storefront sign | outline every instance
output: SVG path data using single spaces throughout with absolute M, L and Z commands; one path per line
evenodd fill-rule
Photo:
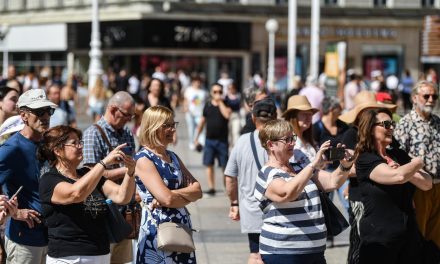
M 141 20 L 137 21 L 120 21 L 102 22 L 100 26 L 103 49 L 122 48 L 174 48 L 197 49 L 242 50 L 250 50 L 250 23 L 221 22 L 201 21 L 157 20 Z M 69 49 L 89 49 L 91 31 L 91 27 L 90 23 L 77 23 L 68 25 Z
M 320 36 L 323 38 L 347 38 L 370 39 L 395 39 L 397 36 L 397 30 L 393 28 L 368 27 L 332 27 L 322 26 L 320 30 Z M 310 27 L 304 26 L 300 26 L 297 31 L 298 37 L 310 37 Z

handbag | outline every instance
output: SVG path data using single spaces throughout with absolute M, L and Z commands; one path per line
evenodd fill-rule
M 111 243 L 118 243 L 129 236 L 133 231 L 131 226 L 125 219 L 122 215 L 118 208 L 111 200 L 107 199 L 106 201 L 108 208 L 108 215 L 106 218 L 106 227 L 108 236 Z
M 132 201 L 129 205 L 120 207 L 113 205 L 115 207 L 119 210 L 121 211 L 123 218 L 125 218 L 126 222 L 127 223 L 131 226 L 132 232 L 130 232 L 126 238 L 129 239 L 137 239 L 139 234 L 141 219 L 141 208 L 139 204 L 134 201 Z M 110 151 L 112 151 L 113 147 L 110 142 L 102 127 L 97 124 L 93 124 L 98 130 L 105 143 L 106 143 Z
M 192 235 L 193 231 L 194 230 L 181 223 L 165 222 L 157 224 L 157 222 L 152 215 L 150 209 L 145 205 L 144 207 L 152 221 L 157 227 L 157 249 L 164 251 L 171 252 L 190 253 L 195 251 L 195 247 Z M 188 212 L 186 208 L 184 209 Z
M 132 230 L 132 232 L 126 237 L 129 239 L 137 239 L 139 234 L 140 228 L 141 219 L 142 215 L 141 214 L 142 210 L 140 206 L 136 201 L 132 201 L 131 203 L 126 206 L 123 215 L 127 223 L 131 226 Z
M 349 224 L 338 208 L 334 204 L 331 200 L 326 193 L 320 190 L 319 193 L 322 209 L 325 219 L 325 223 L 327 230 L 327 237 L 335 236 L 339 234 L 348 228 Z

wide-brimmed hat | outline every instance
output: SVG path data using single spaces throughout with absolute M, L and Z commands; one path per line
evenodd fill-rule
M 356 95 L 354 99 L 355 107 L 349 111 L 339 116 L 339 119 L 344 122 L 348 124 L 350 124 L 354 122 L 361 111 L 368 108 L 385 108 L 389 109 L 393 112 L 397 107 L 397 105 L 393 104 L 382 104 L 377 102 L 375 93 L 370 91 L 362 91 Z
M 46 107 L 51 107 L 56 109 L 57 105 L 48 100 L 44 91 L 45 90 L 39 89 L 31 89 L 22 94 L 19 98 L 17 104 L 18 108 L 25 107 L 31 108 L 32 109 L 36 109 Z
M 16 132 L 21 131 L 24 127 L 25 126 L 24 123 L 19 115 L 15 115 L 15 116 L 10 117 L 4 121 L 2 125 L 0 127 L 0 137 L 2 137 L 10 134 Z
M 296 111 L 311 111 L 315 113 L 319 111 L 318 109 L 312 107 L 306 96 L 300 95 L 293 95 L 295 96 L 291 96 L 288 100 L 287 109 L 281 116 L 285 118 Z

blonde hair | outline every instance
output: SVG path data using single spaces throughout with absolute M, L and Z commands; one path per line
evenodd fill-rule
M 162 106 L 153 106 L 144 111 L 142 118 L 140 129 L 139 141 L 140 145 L 145 146 L 151 147 L 164 146 L 159 140 L 157 131 L 162 125 L 168 121 L 173 120 L 174 116 L 173 112 L 169 108 Z
M 267 141 L 274 141 L 279 139 L 285 136 L 287 132 L 292 132 L 293 130 L 292 124 L 290 122 L 283 120 L 278 119 L 276 120 L 272 120 L 267 122 L 260 131 L 259 133 L 259 137 L 261 144 L 264 149 L 268 150 Z
M 105 99 L 106 97 L 106 90 L 104 84 L 104 83 L 101 77 L 99 76 L 96 80 L 94 85 L 91 91 L 91 95 L 92 95 L 99 99 Z

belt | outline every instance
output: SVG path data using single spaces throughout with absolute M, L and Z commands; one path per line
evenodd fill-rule
M 438 178 L 434 178 L 433 180 L 433 184 L 439 184 L 440 183 L 440 179 Z

